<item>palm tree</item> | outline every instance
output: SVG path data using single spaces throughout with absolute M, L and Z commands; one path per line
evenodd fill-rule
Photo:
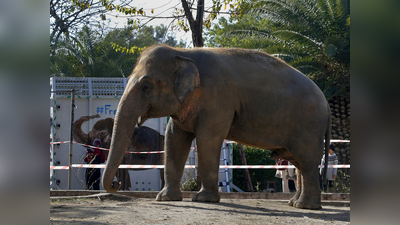
M 247 15 L 268 20 L 268 26 L 263 27 L 250 25 L 244 28 L 232 29 L 226 33 L 230 35 L 251 38 L 256 38 L 266 44 L 263 48 L 268 52 L 280 57 L 304 73 L 311 77 L 324 92 L 328 100 L 336 95 L 349 96 L 350 72 L 350 19 L 349 0 L 261 0 L 259 1 L 250 1 L 254 4 L 247 4 L 243 6 Z
M 136 52 L 132 54 L 127 52 L 116 51 L 113 46 L 127 46 L 128 49 L 133 46 L 144 48 L 151 45 L 162 42 L 174 46 L 186 44 L 181 41 L 178 43 L 173 35 L 167 34 L 167 28 L 162 25 L 157 27 L 147 26 L 138 31 L 133 26 L 128 26 L 124 28 L 116 29 L 110 31 L 103 36 L 97 31 L 85 26 L 79 31 L 75 37 L 70 37 L 70 41 L 62 37 L 56 40 L 50 42 L 50 66 L 51 76 L 88 77 L 127 77 L 132 71 L 140 54 Z
M 77 37 L 70 37 L 70 41 L 64 38 L 57 40 L 51 48 L 50 59 L 51 67 L 51 75 L 56 76 L 94 76 L 97 62 L 95 61 L 96 53 L 96 45 L 99 40 L 96 33 L 88 27 L 85 26 L 78 32 Z
M 132 30 L 134 30 L 130 27 L 121 29 L 117 29 L 109 32 L 103 37 L 96 31 L 84 26 L 70 42 L 63 39 L 59 40 L 58 43 L 51 48 L 51 63 L 50 67 L 52 76 L 68 76 L 91 77 L 126 77 L 132 70 L 135 64 L 138 55 L 128 55 L 120 52 L 116 52 L 112 47 L 112 43 L 127 43 L 133 39 Z

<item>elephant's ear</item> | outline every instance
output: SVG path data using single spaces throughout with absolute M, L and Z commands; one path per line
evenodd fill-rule
M 193 92 L 200 87 L 200 82 L 199 73 L 197 67 L 192 59 L 180 56 L 175 56 L 176 68 L 174 75 L 174 85 L 173 89 L 176 96 L 180 104 L 184 104 L 183 103 L 188 95 Z

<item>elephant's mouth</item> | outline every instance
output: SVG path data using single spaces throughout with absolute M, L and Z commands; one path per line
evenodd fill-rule
M 139 128 L 143 125 L 143 124 L 148 118 L 145 116 L 140 116 L 138 119 L 137 123 Z

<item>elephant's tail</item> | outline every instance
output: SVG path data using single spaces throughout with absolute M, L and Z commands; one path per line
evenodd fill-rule
M 327 182 L 327 178 L 328 162 L 330 144 L 331 130 L 332 119 L 330 107 L 328 102 L 327 104 L 328 110 L 328 124 L 327 129 L 325 135 L 325 152 L 324 169 L 324 174 L 323 183 L 325 186 Z

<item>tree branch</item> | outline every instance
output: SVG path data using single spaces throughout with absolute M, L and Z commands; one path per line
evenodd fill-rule
M 193 31 L 192 29 L 192 34 L 195 48 L 196 47 L 203 47 L 204 42 L 203 44 L 202 30 L 203 24 L 204 6 L 204 0 L 198 0 L 197 11 L 196 19 L 195 23 L 195 27 L 196 31 Z
M 140 15 L 118 15 L 118 17 L 124 18 L 141 17 L 149 18 L 154 19 L 174 19 L 186 17 L 185 15 L 173 16 L 156 16 Z M 107 14 L 112 16 L 114 15 L 111 14 Z
M 201 26 L 203 21 L 204 7 L 204 0 L 198 0 L 197 10 L 196 21 L 196 26 L 197 24 L 200 28 Z
M 188 5 L 186 0 L 181 0 L 183 8 L 184 8 L 185 14 L 186 17 L 189 23 L 190 27 L 192 31 L 196 28 L 193 27 L 195 26 L 195 22 L 193 18 L 193 16 Z

